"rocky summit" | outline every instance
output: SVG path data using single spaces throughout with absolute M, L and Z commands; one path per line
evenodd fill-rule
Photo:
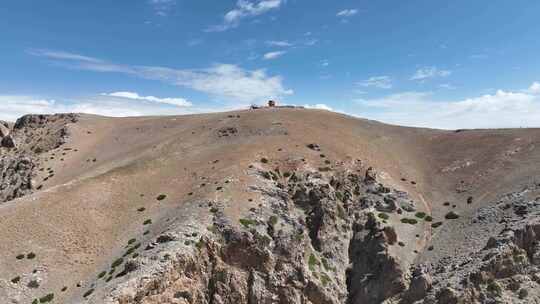
M 540 303 L 540 129 L 459 130 L 449 131 L 400 127 L 319 110 L 274 107 L 224 113 L 161 117 L 113 118 L 81 114 L 27 115 L 14 122 L 0 122 L 0 303 L 21 304 L 56 303 L 156 304 L 297 303 L 327 304 L 428 303 Z

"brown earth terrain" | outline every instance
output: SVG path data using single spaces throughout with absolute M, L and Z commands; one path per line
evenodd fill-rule
M 294 108 L 267 108 L 223 113 L 164 117 L 112 118 L 80 114 L 28 115 L 14 123 L 0 122 L 0 303 L 213 303 L 540 303 L 540 129 L 459 130 L 447 131 L 394 126 L 325 111 Z

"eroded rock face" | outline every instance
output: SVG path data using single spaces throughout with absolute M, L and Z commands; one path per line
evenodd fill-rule
M 396 192 L 371 181 L 367 183 L 357 174 L 346 172 L 324 175 L 318 172 L 298 172 L 284 179 L 279 173 L 255 172 L 266 184 L 251 187 L 251 191 L 258 191 L 266 197 L 266 202 L 242 221 L 242 225 L 234 225 L 220 210 L 218 201 L 211 204 L 217 211 L 212 214 L 212 233 L 200 231 L 201 236 L 195 248 L 186 248 L 184 243 L 174 236 L 174 229 L 166 234 L 168 242 L 159 244 L 147 252 L 159 255 L 163 246 L 171 248 L 169 252 L 175 252 L 166 266 L 160 266 L 159 270 L 137 269 L 129 280 L 104 294 L 104 298 L 96 297 L 92 299 L 93 303 L 304 303 L 322 304 L 353 303 L 380 303 L 407 290 L 408 282 L 397 258 L 387 249 L 396 243 L 398 237 L 395 230 L 385 228 L 380 219 L 372 213 L 376 201 L 388 196 L 398 196 Z M 421 273 L 416 280 L 413 294 L 418 295 L 430 286 L 429 279 Z M 149 273 L 157 274 L 149 277 Z
M 4 156 L 0 161 L 0 202 L 12 200 L 23 196 L 30 193 L 33 189 L 32 181 L 35 165 L 32 159 L 28 157 L 8 157 Z
M 17 120 L 17 121 L 10 130 L 10 124 L 0 121 L 0 203 L 8 201 L 30 194 L 34 189 L 33 180 L 39 154 L 52 150 L 59 147 L 66 142 L 69 135 L 67 125 L 77 121 L 77 114 L 59 114 L 57 115 L 26 115 Z

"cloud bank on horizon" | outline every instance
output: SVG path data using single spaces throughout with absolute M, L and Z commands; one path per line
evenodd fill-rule
M 518 4 L 498 3 L 490 6 L 458 0 L 452 9 L 416 0 L 406 5 L 394 5 L 391 10 L 386 2 L 362 3 L 352 0 L 322 3 L 314 6 L 305 1 L 279 0 L 226 0 L 210 4 L 204 1 L 188 3 L 172 0 L 136 0 L 137 5 L 105 2 L 90 7 L 79 3 L 70 3 L 56 10 L 45 3 L 35 3 L 43 14 L 35 16 L 24 11 L 24 5 L 12 2 L 0 14 L 0 24 L 8 25 L 3 43 L 11 47 L 0 49 L 0 120 L 14 120 L 23 114 L 36 113 L 78 112 L 111 116 L 186 114 L 238 109 L 276 99 L 284 103 L 338 112 L 400 125 L 450 129 L 475 128 L 540 127 L 540 63 L 529 55 L 540 53 L 540 45 L 534 42 L 540 34 L 540 22 L 533 12 L 540 10 L 540 3 Z M 504 16 L 517 21 L 507 24 L 496 22 L 494 16 Z M 73 15 L 78 21 L 68 21 L 58 16 Z M 125 23 L 119 25 L 115 16 L 121 13 Z M 458 16 L 462 21 L 459 26 L 454 23 Z M 101 14 L 100 22 L 91 16 Z

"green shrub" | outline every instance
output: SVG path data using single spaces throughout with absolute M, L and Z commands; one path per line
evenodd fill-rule
M 378 217 L 384 220 L 388 220 L 389 219 L 389 215 L 385 213 L 380 213 L 379 212 Z
M 492 278 L 488 283 L 487 288 L 488 291 L 494 295 L 498 297 L 500 297 L 502 293 L 502 289 L 499 283 L 495 282 Z
M 422 212 L 417 212 L 415 215 L 416 217 L 422 219 L 426 217 L 426 213 Z
M 266 164 L 269 162 L 267 158 L 261 158 L 260 161 L 261 163 Z
M 448 212 L 445 216 L 445 218 L 450 220 L 453 219 L 458 219 L 459 217 L 459 216 L 456 212 L 452 211 L 450 212 Z
M 21 279 L 20 276 L 18 276 L 12 279 L 11 280 L 12 283 L 16 284 L 21 281 L 19 280 Z
M 142 212 L 146 210 L 146 208 L 145 207 L 141 207 L 137 209 L 138 212 Z
M 150 232 L 151 231 L 147 230 L 142 234 L 144 235 L 148 235 Z
M 124 262 L 123 258 L 119 258 L 117 259 L 111 264 L 111 268 L 115 268 L 119 266 Z
M 148 219 L 144 221 L 143 224 L 143 225 L 147 225 L 152 224 L 152 220 L 150 219 Z
M 63 292 L 67 291 L 68 288 L 69 287 L 65 286 L 60 290 Z
M 54 294 L 52 293 L 50 293 L 40 298 L 39 301 L 40 303 L 44 303 L 51 302 L 54 298 Z
M 310 270 L 313 271 L 315 270 L 315 266 L 321 265 L 320 264 L 320 263 L 314 254 L 310 254 L 308 261 L 308 265 Z
M 28 258 L 26 259 L 34 259 L 36 256 L 36 254 L 32 252 L 31 252 L 29 253 L 28 253 L 26 257 Z
M 102 272 L 98 274 L 98 279 L 100 279 L 104 277 L 107 273 L 106 271 L 102 271 Z
M 38 299 L 34 299 L 32 302 L 32 304 L 39 304 L 39 300 Z
M 440 222 L 436 222 L 432 224 L 432 226 L 431 224 L 432 228 L 438 228 L 439 227 L 444 223 Z
M 139 253 L 135 253 L 132 255 L 132 259 L 133 257 L 134 259 L 138 257 L 139 255 Z
M 158 195 L 156 199 L 159 201 L 160 201 L 164 200 L 167 196 L 165 194 L 162 194 Z
M 94 291 L 94 289 L 90 289 L 84 293 L 83 296 L 85 298 L 91 295 Z
M 433 218 L 432 217 L 428 215 L 429 216 L 427 216 L 423 219 L 428 222 L 432 222 Z
M 277 216 L 274 215 L 270 216 L 269 221 L 269 222 L 271 226 L 275 226 L 278 222 L 278 220 Z
M 20 254 L 16 256 L 16 259 L 21 260 L 25 258 L 25 254 Z
M 324 285 L 322 286 L 327 286 L 328 284 L 331 280 L 329 276 L 325 273 L 321 273 L 320 277 L 321 283 Z
M 419 222 L 415 219 L 409 218 L 404 218 L 400 220 L 402 221 L 400 222 L 404 223 L 414 225 L 418 223 Z
M 241 225 L 242 225 L 246 228 L 248 228 L 253 225 L 256 225 L 256 221 L 255 220 L 245 219 L 240 219 L 239 221 Z

